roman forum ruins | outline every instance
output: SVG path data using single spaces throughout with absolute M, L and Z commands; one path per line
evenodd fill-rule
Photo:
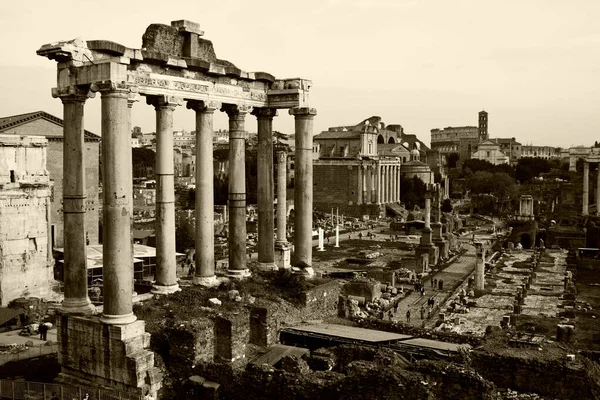
M 148 351 L 149 339 L 142 321 L 136 321 L 132 305 L 133 277 L 131 225 L 132 203 L 132 170 L 130 128 L 131 109 L 142 95 L 156 111 L 157 263 L 154 293 L 167 294 L 179 290 L 176 278 L 173 155 L 173 111 L 184 104 L 196 114 L 196 265 L 194 283 L 207 286 L 215 284 L 213 214 L 213 116 L 216 110 L 226 112 L 229 118 L 229 277 L 241 278 L 250 275 L 246 263 L 245 124 L 248 113 L 257 118 L 259 141 L 259 265 L 266 269 L 275 267 L 272 154 L 272 122 L 279 109 L 287 109 L 295 118 L 295 225 L 294 246 L 296 262 L 309 268 L 312 262 L 312 132 L 315 109 L 309 107 L 308 94 L 311 82 L 304 79 L 277 79 L 267 72 L 244 72 L 230 62 L 217 59 L 211 42 L 202 38 L 203 34 L 198 23 L 181 20 L 168 25 L 152 24 L 146 29 L 141 49 L 132 49 L 111 41 L 99 40 L 85 41 L 80 39 L 43 45 L 36 54 L 57 61 L 57 87 L 52 89 L 52 95 L 62 101 L 64 108 L 64 165 L 65 279 L 64 301 L 58 329 L 61 346 L 59 357 L 63 379 L 93 382 L 104 386 L 139 389 L 145 393 L 155 393 L 160 386 L 160 377 L 154 366 L 153 354 Z M 84 103 L 99 92 L 101 98 L 103 177 L 103 248 L 104 298 L 103 311 L 97 318 L 88 297 L 84 222 L 85 216 L 85 161 L 83 157 Z M 279 231 L 277 249 L 287 249 L 285 234 Z M 285 216 L 280 215 L 278 229 L 285 229 Z M 99 351 L 104 353 L 104 357 L 93 357 Z

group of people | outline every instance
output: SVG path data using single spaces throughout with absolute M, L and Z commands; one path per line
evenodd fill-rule
M 444 282 L 442 279 L 434 279 L 432 275 L 431 280 L 431 287 L 435 290 L 439 288 L 440 291 L 443 290 L 443 286 Z

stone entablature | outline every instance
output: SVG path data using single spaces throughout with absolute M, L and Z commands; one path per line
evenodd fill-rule
M 143 49 L 131 49 L 116 43 L 104 40 L 86 41 L 79 39 L 43 45 L 36 53 L 59 62 L 57 87 L 54 91 L 55 96 L 75 86 L 91 86 L 92 90 L 102 89 L 102 84 L 110 82 L 120 88 L 148 96 L 173 96 L 188 100 L 197 100 L 231 104 L 242 104 L 254 107 L 285 108 L 308 106 L 308 93 L 312 84 L 309 80 L 297 78 L 279 80 L 266 72 L 244 72 L 229 62 L 217 59 L 211 41 L 200 38 L 201 34 L 176 26 L 187 21 L 173 21 L 171 25 L 155 24 L 149 26 L 143 35 Z
M 0 187 L 8 188 L 12 187 L 17 188 L 23 185 L 31 185 L 50 186 L 49 175 L 46 169 L 46 149 L 48 145 L 48 141 L 44 138 L 40 137 L 25 137 L 13 135 L 0 135 Z

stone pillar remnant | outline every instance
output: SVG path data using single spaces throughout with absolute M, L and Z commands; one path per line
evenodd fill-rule
M 148 104 L 154 106 L 156 113 L 156 164 L 155 168 L 156 182 L 156 280 L 152 288 L 152 293 L 163 295 L 173 293 L 180 290 L 177 280 L 176 270 L 175 217 L 174 170 L 173 149 L 174 145 L 173 132 L 173 113 L 176 107 L 183 103 L 182 99 L 171 96 L 148 96 L 146 100 Z
M 258 207 L 258 267 L 262 270 L 276 270 L 274 247 L 274 219 L 273 204 L 274 200 L 273 163 L 273 150 L 272 127 L 273 118 L 277 115 L 277 110 L 266 108 L 260 108 L 254 110 L 253 114 L 256 115 L 258 123 L 258 161 L 257 165 L 258 181 L 257 193 Z
M 229 249 L 229 265 L 228 274 L 231 278 L 240 279 L 250 276 L 250 272 L 246 266 L 246 204 L 245 171 L 245 115 L 251 111 L 251 107 L 243 105 L 224 105 L 223 109 L 229 116 L 229 191 L 228 199 L 229 203 L 229 235 L 228 239 Z
M 196 267 L 193 284 L 210 287 L 219 285 L 215 275 L 214 244 L 214 199 L 213 142 L 213 118 L 215 110 L 220 109 L 221 103 L 198 101 L 189 101 L 186 107 L 196 112 L 196 160 L 195 183 L 196 190 L 195 205 L 195 259 Z M 222 223 L 226 222 L 225 216 Z
M 363 169 L 362 165 L 358 165 L 358 169 L 357 174 L 358 174 L 357 183 L 357 196 L 358 194 L 357 204 L 363 204 Z
M 85 192 L 84 127 L 83 123 L 84 115 L 84 104 L 87 98 L 91 96 L 88 88 L 80 88 L 72 87 L 67 90 L 53 89 L 53 97 L 60 97 L 63 104 L 64 125 L 63 160 L 63 193 L 64 241 L 64 299 L 61 310 L 64 314 L 71 314 L 88 315 L 93 313 L 95 308 L 91 303 L 88 294 L 87 254 L 86 249 L 85 214 L 86 190 Z
M 475 289 L 479 291 L 484 290 L 485 284 L 485 251 L 483 247 L 483 242 L 475 242 L 474 244 L 476 248 L 476 254 L 475 277 Z
M 128 105 L 129 89 L 121 82 L 106 81 L 99 84 L 92 85 L 92 89 L 101 92 L 103 179 L 103 288 L 104 302 L 103 313 L 100 318 L 103 323 L 114 325 L 122 325 L 134 322 L 137 317 L 133 314 L 132 299 L 134 278 L 133 273 L 131 227 L 131 188 L 132 184 L 131 175 L 123 172 L 132 170 L 130 133 L 128 129 Z
M 294 241 L 295 255 L 297 263 L 312 268 L 312 235 L 313 189 L 312 139 L 313 121 L 317 110 L 313 108 L 299 107 L 290 109 L 289 113 L 295 117 L 295 144 L 296 160 L 294 201 L 295 207 L 295 230 Z

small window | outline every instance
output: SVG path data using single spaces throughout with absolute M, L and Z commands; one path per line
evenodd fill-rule
M 15 175 L 15 171 L 14 170 L 10 170 L 10 181 L 11 183 L 15 183 L 16 181 Z
M 294 163 L 291 163 L 290 165 L 290 169 L 293 170 L 294 170 Z

